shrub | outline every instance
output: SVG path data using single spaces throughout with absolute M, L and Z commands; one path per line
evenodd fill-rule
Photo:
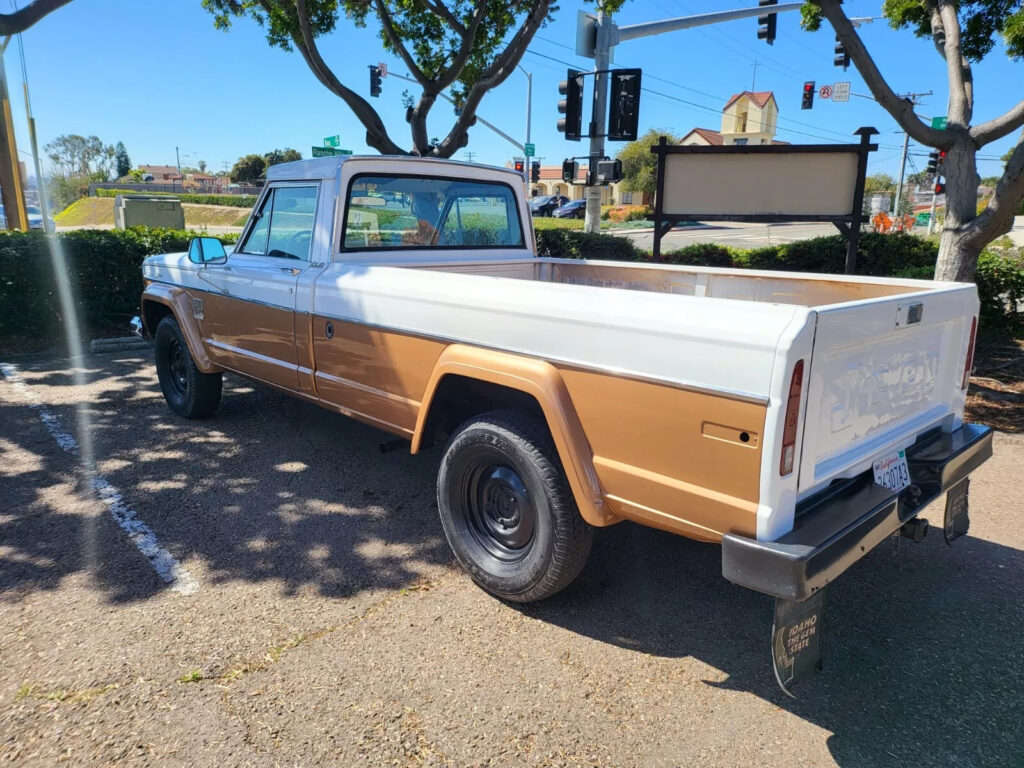
M 53 273 L 49 241 L 53 240 L 69 277 L 84 339 L 118 330 L 127 331 L 129 319 L 137 313 L 142 289 L 141 262 L 146 256 L 157 253 L 184 251 L 195 232 L 140 227 L 127 230 L 75 230 L 48 237 L 39 231 L 0 233 L 0 345 L 32 345 L 63 338 L 62 313 Z
M 225 195 L 185 193 L 149 192 L 133 190 L 124 190 L 100 188 L 96 190 L 97 197 L 115 197 L 120 194 L 132 195 L 165 196 L 178 198 L 183 203 L 224 206 L 252 209 L 256 202 L 257 197 L 253 195 Z
M 722 245 L 711 243 L 700 243 L 686 246 L 669 252 L 662 255 L 662 262 L 674 264 L 702 266 L 727 267 L 735 266 L 735 258 L 740 254 L 732 249 Z
M 613 222 L 619 223 L 636 220 L 649 219 L 651 215 L 651 210 L 648 206 L 638 205 L 620 205 L 610 207 L 607 211 L 607 217 L 602 210 L 602 217 Z
M 538 256 L 556 258 L 632 261 L 640 258 L 640 253 L 629 240 L 610 235 L 590 233 L 577 230 L 553 229 L 536 231 Z
M 979 259 L 976 278 L 981 304 L 981 314 L 989 323 L 1003 325 L 1010 321 L 1020 321 L 1021 315 L 1018 309 L 1024 301 L 1024 254 L 1018 251 L 996 252 L 984 251 Z

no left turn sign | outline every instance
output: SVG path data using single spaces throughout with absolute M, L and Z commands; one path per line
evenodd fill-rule
M 819 91 L 819 97 L 823 99 L 831 99 L 833 92 L 832 86 L 828 85 L 822 85 Z

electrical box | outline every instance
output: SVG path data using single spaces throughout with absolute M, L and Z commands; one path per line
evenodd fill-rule
M 185 229 L 185 221 L 183 208 L 179 198 L 164 196 L 127 195 L 119 195 L 115 198 L 114 213 L 114 223 L 117 230 L 136 226 L 159 227 L 173 229 Z

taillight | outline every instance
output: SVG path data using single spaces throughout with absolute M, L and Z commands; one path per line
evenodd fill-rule
M 973 317 L 972 322 L 969 344 L 966 357 L 962 380 L 962 389 L 965 390 L 968 388 L 970 376 L 973 366 L 973 360 L 974 356 L 977 327 L 977 317 Z
M 801 358 L 796 364 L 793 370 L 786 409 L 784 427 L 782 450 L 780 464 L 780 475 L 785 476 L 793 472 L 795 457 L 795 447 L 799 417 L 799 409 L 802 387 L 804 366 L 804 362 Z

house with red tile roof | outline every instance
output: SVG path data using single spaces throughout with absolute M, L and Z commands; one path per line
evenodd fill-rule
M 782 144 L 788 143 L 775 140 L 774 136 L 777 128 L 778 108 L 773 92 L 769 91 L 743 91 L 730 97 L 723 108 L 721 122 L 721 129 L 717 131 L 706 128 L 695 128 L 683 137 L 681 144 L 712 146 Z

